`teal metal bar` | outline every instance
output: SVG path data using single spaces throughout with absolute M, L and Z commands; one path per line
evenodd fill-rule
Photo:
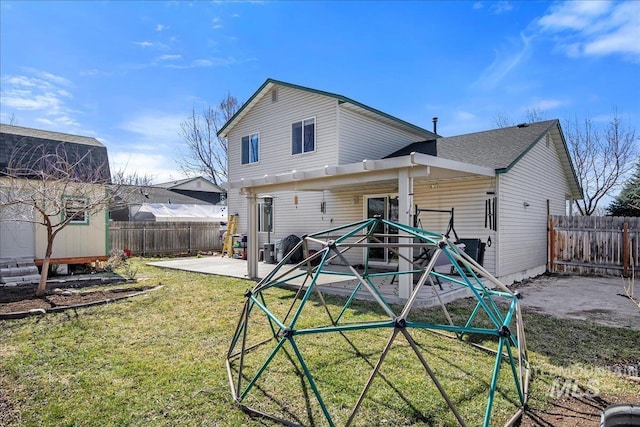
M 457 333 L 472 333 L 488 335 L 493 336 L 498 336 L 499 334 L 498 330 L 494 329 L 482 328 L 471 328 L 456 326 L 424 323 L 407 321 L 406 324 L 407 328 L 415 328 L 436 330 L 440 330 L 449 331 Z
M 277 344 L 267 358 L 263 364 L 258 370 L 252 379 L 250 380 L 245 389 L 241 394 L 239 392 L 239 400 L 241 401 L 247 394 L 251 389 L 255 383 L 266 369 L 280 349 L 283 345 L 286 340 L 285 338 L 282 338 Z
M 281 323 L 267 308 L 267 307 L 263 305 L 256 299 L 254 295 L 252 295 L 249 297 L 253 302 L 253 303 L 259 307 L 267 316 L 268 318 L 278 325 L 279 328 L 284 329 L 287 327 Z
M 327 408 L 324 402 L 313 378 L 293 338 L 290 338 L 289 341 L 303 369 L 303 371 L 312 389 L 330 427 L 336 427 Z
M 489 427 L 490 418 L 494 399 L 495 392 L 497 387 L 497 381 L 500 369 L 502 357 L 502 348 L 504 344 L 504 338 L 500 337 L 494 365 L 494 368 L 491 381 L 487 405 L 485 415 L 483 427 Z
M 521 405 L 525 404 L 523 393 L 519 379 L 519 378 L 515 364 L 515 361 L 512 352 L 511 347 L 507 341 L 506 345 L 507 351 L 509 358 L 509 362 L 511 366 L 512 373 L 518 393 Z
M 385 328 L 392 328 L 396 325 L 393 321 L 386 321 L 382 322 L 363 323 L 344 325 L 322 327 L 318 328 L 311 328 L 296 330 L 292 331 L 292 335 L 296 336 L 303 335 L 318 333 L 325 333 L 345 331 L 364 330 L 368 329 Z

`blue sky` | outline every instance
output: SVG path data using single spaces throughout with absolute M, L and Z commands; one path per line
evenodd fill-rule
M 216 1 L 0 1 L 0 121 L 25 126 L 96 137 L 107 146 L 113 167 L 153 176 L 156 183 L 184 177 L 175 161 L 183 147 L 179 128 L 193 107 L 217 104 L 228 93 L 245 102 L 268 77 L 343 95 L 430 130 L 433 116 L 439 116 L 438 133 L 448 136 L 494 128 L 497 114 L 508 114 L 514 122 L 524 121 L 526 109 L 543 109 L 546 118 L 568 119 L 589 117 L 604 124 L 616 108 L 625 120 L 640 130 L 640 1 L 614 2 L 457 1 L 449 2 L 423 1 L 394 2 L 280 1 L 226 2 Z

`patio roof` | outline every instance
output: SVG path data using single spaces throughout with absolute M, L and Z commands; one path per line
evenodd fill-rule
M 299 191 L 349 188 L 355 186 L 361 187 L 365 183 L 379 184 L 386 182 L 390 184 L 397 183 L 399 169 L 409 168 L 409 177 L 414 178 L 444 179 L 477 176 L 495 176 L 495 169 L 437 157 L 415 152 L 405 156 L 374 160 L 365 160 L 355 163 L 331 166 L 327 165 L 321 168 L 301 171 L 295 170 L 280 174 L 271 175 L 267 174 L 261 177 L 251 177 L 224 183 L 223 187 L 227 189 L 252 189 L 265 192 L 283 190 L 294 187 Z

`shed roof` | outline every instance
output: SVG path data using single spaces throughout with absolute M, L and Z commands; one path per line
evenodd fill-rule
M 17 126 L 0 124 L 0 174 L 7 174 L 10 168 L 14 171 L 20 171 L 21 176 L 34 175 L 34 172 L 44 170 L 46 165 L 42 162 L 45 158 L 64 157 L 63 161 L 74 168 L 73 180 L 81 182 L 96 182 L 107 183 L 111 181 L 107 149 L 95 138 Z

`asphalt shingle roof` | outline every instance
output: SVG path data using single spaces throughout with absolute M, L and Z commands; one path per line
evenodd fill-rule
M 106 183 L 111 181 L 107 150 L 106 147 L 95 138 L 3 124 L 0 127 L 0 174 L 7 173 L 8 168 L 15 170 L 32 171 L 43 170 L 43 159 L 52 155 L 59 156 L 64 156 L 66 162 L 70 165 L 78 163 L 80 167 L 76 169 L 78 179 Z
M 450 137 L 437 138 L 437 156 L 449 159 L 492 168 L 496 170 L 508 170 L 521 157 L 558 122 L 556 119 L 528 124 L 524 126 L 514 126 L 485 131 Z

